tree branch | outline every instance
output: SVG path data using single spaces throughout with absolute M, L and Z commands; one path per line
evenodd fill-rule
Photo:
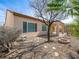
M 43 20 L 43 21 L 47 26 L 49 24 L 47 19 L 43 17 L 42 13 L 40 11 L 40 16 Z M 45 20 L 46 20 L 46 21 L 45 22 Z
M 43 21 L 45 24 L 48 25 L 48 20 L 43 15 L 42 13 L 44 9 L 47 1 L 47 0 L 41 0 L 41 3 L 40 3 L 40 0 L 38 0 L 35 5 L 34 4 L 31 4 L 31 7 L 38 11 L 37 12 L 40 14 L 38 16 L 41 17 L 43 19 Z M 39 2 L 38 1 L 39 1 Z M 39 4 L 38 4 L 39 3 Z M 46 20 L 46 21 L 45 20 Z
M 50 25 L 54 22 L 56 22 L 54 19 L 58 16 L 60 12 L 59 12 L 55 14 L 51 22 L 50 21 Z

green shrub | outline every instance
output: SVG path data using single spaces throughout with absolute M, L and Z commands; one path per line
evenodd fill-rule
M 77 24 L 71 24 L 67 26 L 68 32 L 72 35 L 76 37 L 79 37 L 79 25 Z

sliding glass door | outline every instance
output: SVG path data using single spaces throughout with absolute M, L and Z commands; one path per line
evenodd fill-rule
M 37 32 L 37 24 L 35 23 L 31 23 L 23 22 L 23 32 Z
M 37 30 L 37 24 L 33 23 L 28 23 L 28 32 L 36 32 Z

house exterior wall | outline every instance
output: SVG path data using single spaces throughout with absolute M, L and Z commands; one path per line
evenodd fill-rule
M 23 22 L 25 22 L 29 23 L 27 22 L 32 23 L 36 23 L 37 25 L 37 32 L 31 32 L 23 33 L 24 34 L 28 37 L 36 36 L 43 35 L 47 33 L 47 31 L 42 31 L 42 24 L 45 24 L 41 22 L 40 21 L 28 18 L 16 16 L 11 12 L 9 11 L 7 11 L 6 15 L 5 26 L 10 27 L 16 28 L 22 31 L 23 32 Z
M 36 23 L 37 25 L 37 32 L 27 32 L 22 34 L 26 34 L 27 37 L 38 36 L 42 35 L 46 35 L 47 33 L 47 31 L 42 31 L 42 24 L 44 24 L 44 23 L 38 20 L 27 17 L 17 16 L 19 15 L 14 15 L 13 12 L 9 11 L 7 11 L 6 15 L 5 26 L 10 27 L 16 28 L 22 31 L 23 33 L 23 22 L 32 23 Z M 56 22 L 52 24 L 51 28 L 51 32 L 58 32 L 56 31 L 61 29 L 62 32 L 64 32 L 64 24 L 60 22 Z M 59 28 L 60 27 L 62 28 Z
M 10 27 L 14 27 L 14 17 L 13 13 L 12 13 L 9 11 L 7 11 L 6 14 L 5 25 L 5 26 Z
M 16 16 L 14 16 L 14 23 L 15 25 L 14 26 L 19 29 L 22 30 L 23 33 L 23 22 L 32 23 L 36 23 L 37 25 L 37 32 L 28 32 L 23 34 L 27 34 L 25 35 L 29 37 L 32 36 L 37 36 L 41 35 L 46 34 L 47 31 L 42 31 L 42 24 L 45 24 L 41 22 L 40 21 L 27 18 Z
M 51 27 L 51 31 L 54 32 L 58 32 L 56 33 L 62 32 L 63 33 L 65 28 L 64 25 L 64 23 L 58 22 L 54 22 Z

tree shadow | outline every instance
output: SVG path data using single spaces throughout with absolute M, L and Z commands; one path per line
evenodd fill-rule
M 15 56 L 10 57 L 9 59 L 16 59 L 17 58 L 22 59 L 22 56 L 29 53 L 34 52 L 34 49 L 37 48 L 37 47 L 42 45 L 46 43 L 50 43 L 54 41 L 47 42 L 49 41 L 44 41 L 46 42 L 43 42 L 37 45 L 32 45 L 25 48 L 30 48 L 27 50 L 23 50 L 23 51 L 19 53 Z

